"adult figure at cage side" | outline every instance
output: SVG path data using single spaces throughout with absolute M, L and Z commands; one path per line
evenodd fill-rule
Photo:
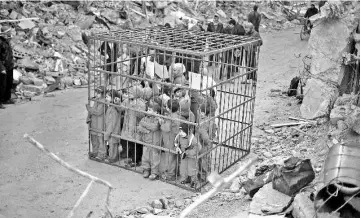
M 259 6 L 255 5 L 254 4 L 253 11 L 248 14 L 248 22 L 252 23 L 254 27 L 255 31 L 259 32 L 259 28 L 261 20 L 261 16 L 258 12 L 258 7 Z
M 245 57 L 246 67 L 248 67 L 252 68 L 256 67 L 257 50 L 257 45 L 252 45 L 254 46 L 246 47 L 245 50 Z M 247 22 L 244 26 L 245 27 L 246 35 L 247 36 L 252 37 L 256 39 L 261 39 L 260 44 L 258 45 L 262 46 L 263 44 L 263 42 L 259 32 L 255 31 L 252 23 Z M 252 73 L 247 75 L 247 79 L 251 79 L 256 80 L 256 72 L 254 72 Z
M 0 104 L 1 106 L 1 102 L 5 104 L 14 104 L 14 102 L 11 98 L 11 91 L 13 84 L 13 72 L 14 64 L 12 48 L 10 44 L 10 41 L 7 39 L 11 37 L 11 35 L 10 28 L 5 26 L 1 28 L 1 32 L 0 34 L 1 38 L 0 43 L 0 59 L 2 67 L 2 69 L 0 69 L 0 73 L 2 73 L 2 79 L 3 81 L 0 85 L 2 85 L 3 93 L 0 100 Z M 3 73 L 5 72 L 6 74 Z
M 223 24 L 219 22 L 219 18 L 217 14 L 213 16 L 215 17 L 214 18 L 213 22 L 209 23 L 207 29 L 208 32 L 212 32 L 219 33 L 223 32 Z M 211 66 L 211 62 L 214 61 L 218 61 L 216 60 L 215 60 L 214 55 L 210 55 L 209 59 L 210 63 L 209 61 L 209 66 Z
M 307 9 L 306 14 L 305 12 L 304 18 L 308 19 L 307 20 L 307 24 L 310 28 L 311 30 L 313 26 L 310 21 L 309 18 L 317 14 L 318 14 L 318 10 L 313 3 L 312 5 L 311 3 L 311 7 Z
M 114 63 L 117 61 L 118 51 L 118 47 L 117 43 L 109 43 L 105 41 L 105 42 L 102 43 L 99 49 L 100 54 L 104 56 L 106 60 L 105 63 L 106 64 L 110 64 L 103 67 L 103 70 L 110 72 L 117 72 L 117 63 Z M 106 87 L 110 84 L 112 83 L 112 75 L 108 74 L 104 74 L 104 82 Z

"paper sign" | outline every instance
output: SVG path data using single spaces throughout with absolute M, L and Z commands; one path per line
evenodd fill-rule
M 191 88 L 199 90 L 208 88 L 212 86 L 216 85 L 216 82 L 210 77 L 203 75 L 191 72 L 189 72 L 189 83 Z M 215 88 L 213 88 L 215 92 L 217 91 L 215 86 Z M 202 80 L 202 85 L 201 83 Z

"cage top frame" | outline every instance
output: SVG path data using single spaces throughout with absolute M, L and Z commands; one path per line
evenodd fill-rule
M 130 44 L 142 47 L 148 47 L 148 48 L 193 55 L 198 56 L 206 56 L 232 50 L 241 47 L 252 45 L 257 45 L 261 40 L 248 36 L 241 36 L 218 33 L 189 30 L 182 30 L 173 28 L 159 27 L 149 27 L 145 28 L 137 28 L 130 30 L 120 30 L 94 34 L 89 39 L 112 42 L 115 43 L 120 42 Z M 206 44 L 208 44 L 208 48 L 206 51 Z

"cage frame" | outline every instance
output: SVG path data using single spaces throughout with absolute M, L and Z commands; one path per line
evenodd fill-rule
M 257 74 L 258 67 L 259 47 L 260 40 L 251 37 L 237 36 L 218 33 L 212 33 L 196 31 L 170 29 L 173 31 L 178 31 L 182 33 L 195 34 L 203 34 L 214 37 L 228 37 L 235 44 L 217 48 L 212 48 L 208 51 L 195 51 L 184 49 L 179 49 L 169 46 L 150 44 L 146 44 L 143 42 L 137 42 L 131 39 L 115 38 L 117 36 L 109 36 L 110 34 L 123 33 L 131 34 L 137 31 L 147 31 L 147 28 L 139 28 L 131 30 L 112 31 L 109 33 L 101 33 L 91 36 L 90 40 L 97 41 L 95 40 L 111 43 L 118 43 L 135 46 L 142 48 L 164 51 L 163 56 L 165 57 L 167 52 L 172 52 L 171 56 L 174 57 L 176 53 L 200 57 L 194 60 L 201 60 L 200 68 L 204 65 L 203 57 L 220 54 L 231 51 L 235 49 L 247 46 L 253 49 L 256 45 L 256 67 L 250 67 L 232 64 L 226 65 L 241 68 L 248 71 L 245 73 L 240 73 L 216 84 L 208 87 L 197 90 L 187 86 L 179 86 L 180 88 L 201 93 L 226 84 L 230 81 L 243 77 L 250 74 Z M 252 133 L 256 89 L 255 84 L 252 84 L 252 94 L 236 94 L 238 95 L 249 98 L 246 103 L 253 101 L 252 105 L 251 121 L 248 125 L 231 137 L 227 138 L 222 142 L 217 142 L 212 139 L 212 148 L 204 153 L 200 154 L 197 152 L 195 159 L 198 160 L 216 149 L 220 146 L 224 146 L 232 149 L 236 148 L 223 144 L 228 140 L 232 140 L 236 135 L 243 134 L 246 129 L 249 129 L 248 139 L 249 149 L 240 149 L 244 154 L 217 173 L 222 173 L 230 168 L 247 155 L 250 151 L 250 141 Z M 88 48 L 89 53 L 88 60 L 88 78 L 91 82 L 91 72 L 113 76 L 119 76 L 127 78 L 151 82 L 162 85 L 172 86 L 173 84 L 134 75 L 129 75 L 121 73 L 108 71 L 104 69 L 96 69 L 120 63 L 123 61 L 117 61 L 109 63 L 100 63 L 100 65 L 91 66 L 91 46 L 89 43 Z M 180 122 L 192 125 L 197 129 L 203 124 L 216 119 L 221 119 L 221 116 L 230 112 L 235 108 L 243 106 L 244 109 L 245 104 L 239 104 L 219 114 L 199 123 L 171 118 L 157 113 L 157 117 Z M 93 101 L 100 103 L 124 108 L 124 109 L 136 111 L 146 115 L 150 115 L 148 112 L 107 102 L 91 99 L 91 88 L 92 84 L 89 81 L 88 88 L 88 102 Z M 171 153 L 175 155 L 179 154 L 175 151 L 170 149 L 136 140 L 132 139 L 130 140 L 135 143 Z M 208 183 L 206 182 L 199 188 L 194 189 L 180 184 L 176 181 L 170 181 L 159 178 L 160 181 L 166 182 L 191 191 L 200 191 Z M 91 142 L 90 138 L 91 132 L 95 132 L 103 134 L 106 132 L 95 129 L 89 127 L 89 155 L 91 150 Z M 126 167 L 119 164 L 107 163 L 111 165 L 119 167 L 139 173 L 142 173 L 138 171 L 136 166 L 135 169 Z M 131 139 L 119 135 L 112 134 L 111 136 L 117 138 L 125 140 Z M 200 71 L 201 76 L 205 76 L 202 67 Z M 154 30 L 163 30 L 166 28 L 158 27 Z M 91 160 L 99 161 L 98 160 L 89 156 Z M 146 57 L 150 54 L 147 53 L 141 57 Z M 243 41 L 237 44 L 236 40 Z M 96 53 L 94 48 L 94 59 Z M 221 63 L 222 67 L 226 63 Z M 179 161 L 177 156 L 177 166 Z M 231 120 L 236 122 L 236 120 Z M 201 86 L 202 88 L 202 79 Z

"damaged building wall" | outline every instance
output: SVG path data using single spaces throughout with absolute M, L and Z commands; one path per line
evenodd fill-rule
M 303 103 L 300 108 L 301 114 L 304 118 L 311 119 L 328 116 L 337 98 L 344 93 L 349 93 L 353 91 L 357 92 L 360 88 L 350 88 L 350 83 L 356 79 L 359 74 L 359 70 L 355 67 L 351 67 L 345 63 L 345 54 L 350 54 L 355 51 L 355 44 L 353 35 L 359 24 L 359 2 L 353 2 L 346 8 L 345 3 L 338 1 L 332 1 L 325 4 L 321 9 L 321 13 L 310 18 L 314 26 L 309 41 L 309 49 L 312 59 L 310 71 L 310 78 L 306 84 Z M 359 87 L 359 83 L 352 82 Z

